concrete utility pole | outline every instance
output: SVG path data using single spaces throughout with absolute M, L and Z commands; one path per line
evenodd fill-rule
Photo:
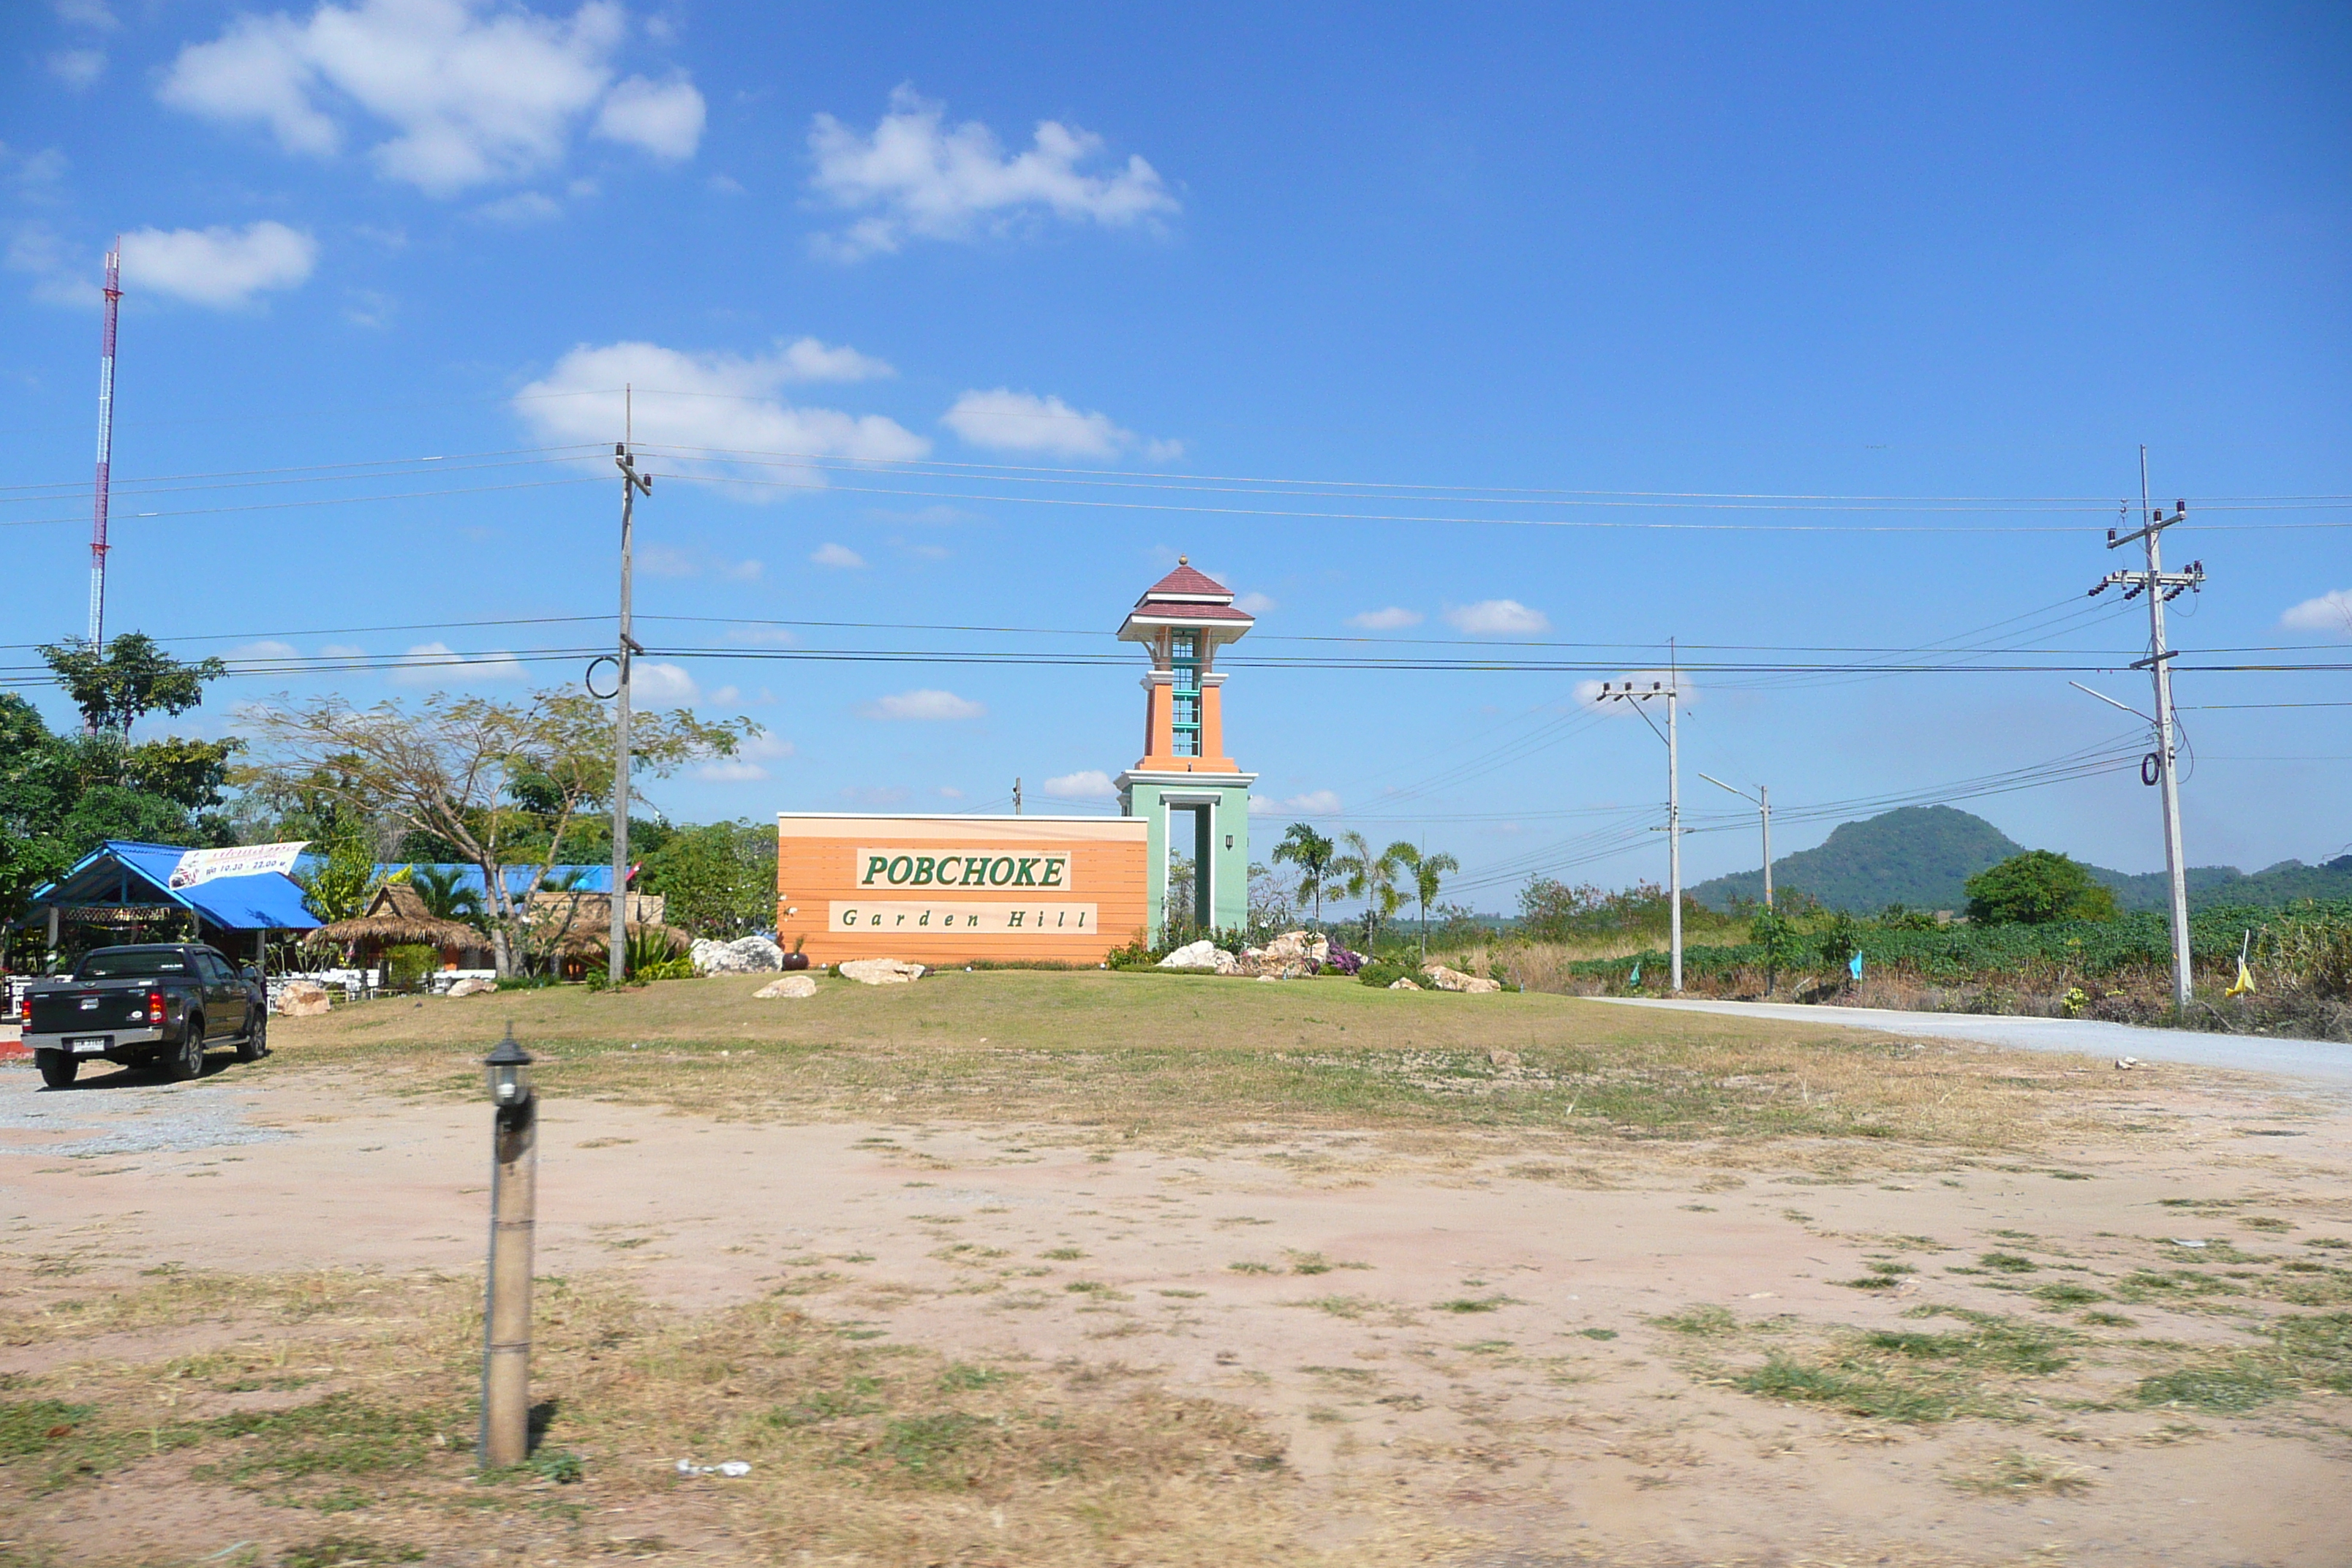
M 1669 843 L 1670 952 L 1670 990 L 1678 994 L 1683 988 L 1683 932 L 1682 929 L 1678 764 L 1678 667 L 1670 640 L 1670 668 L 1666 681 L 1651 680 L 1646 689 L 1637 689 L 1631 679 L 1615 690 L 1605 681 L 1602 686 L 1601 700 L 1631 702 L 1656 734 L 1656 727 L 1641 705 L 1649 700 L 1662 699 L 1666 701 L 1667 725 L 1660 738 L 1666 743 L 1668 758 L 1667 822 L 1664 828 Z
M 627 944 L 628 826 L 631 751 L 631 670 L 633 655 L 644 651 L 632 637 L 633 549 L 633 502 L 639 491 L 650 496 L 652 475 L 639 475 L 634 468 L 632 392 L 625 387 L 625 441 L 615 447 L 615 462 L 623 477 L 615 737 L 615 774 L 613 826 L 613 880 L 609 937 L 608 978 L 616 986 L 625 978 Z
M 1015 816 L 1023 814 L 1023 786 L 1021 778 L 1015 777 L 1013 792 L 1013 811 Z
M 2174 514 L 2168 518 L 2147 503 L 2147 447 L 2141 446 L 2142 528 L 2126 535 L 2112 528 L 2106 532 L 2109 550 L 2144 541 L 2147 563 L 2145 572 L 2112 572 L 2089 592 L 2094 597 L 2111 587 L 2123 586 L 2126 599 L 2145 593 L 2149 600 L 2150 635 L 2149 655 L 2131 667 L 2151 670 L 2155 703 L 2154 722 L 2157 748 L 2143 763 L 2143 783 L 2159 785 L 2169 881 L 2169 912 L 2175 1011 L 2186 1010 L 2192 997 L 2191 955 L 2176 766 L 2175 722 L 2168 664 L 2175 656 L 2168 646 L 2163 605 L 2184 592 L 2200 592 L 2205 574 L 2200 561 L 2192 562 L 2186 572 L 2168 574 L 2161 570 L 2160 531 L 2185 520 L 2185 500 L 2177 500 Z
M 1769 786 L 1759 785 L 1758 794 L 1751 795 L 1710 775 L 1702 773 L 1698 775 L 1704 780 L 1759 805 L 1761 821 L 1763 868 L 1763 904 L 1768 910 L 1773 907 L 1773 900 L 1769 826 Z

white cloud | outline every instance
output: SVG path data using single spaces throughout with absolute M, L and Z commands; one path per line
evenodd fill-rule
M 1104 151 L 1102 138 L 1053 121 L 1039 121 L 1030 149 L 1009 156 L 988 127 L 974 121 L 948 128 L 941 109 L 903 86 L 891 95 L 889 109 L 870 135 L 860 134 L 826 113 L 816 115 L 808 139 L 815 167 L 810 185 L 824 202 L 858 216 L 845 232 L 817 237 L 818 252 L 846 260 L 898 250 L 908 238 L 961 239 L 1005 235 L 1050 215 L 1065 221 L 1123 227 L 1151 224 L 1180 208 L 1156 171 L 1139 155 L 1102 174 L 1080 170 Z
M 355 645 L 339 644 L 322 645 L 319 651 L 320 658 L 345 659 L 366 657 L 366 650 Z
M 1081 412 L 1055 395 L 1043 396 L 1000 387 L 990 391 L 970 390 L 961 395 L 941 420 L 969 445 L 986 448 L 1072 458 L 1112 458 L 1125 452 L 1139 450 L 1157 461 L 1181 456 L 1182 443 L 1145 438 L 1118 426 L 1102 412 Z
M 1347 624 L 1363 630 L 1384 631 L 1408 628 L 1421 624 L 1424 618 L 1421 613 L 1402 607 L 1389 606 L 1381 609 L 1364 612 L 1348 618 Z
M 866 718 L 888 721 L 956 721 L 975 719 L 985 715 L 985 705 L 959 697 L 950 691 L 927 689 L 884 696 L 861 710 Z
M 477 216 L 494 222 L 516 226 L 551 221 L 562 216 L 562 208 L 554 199 L 538 191 L 522 191 L 485 203 L 474 209 Z
M 1236 597 L 1234 606 L 1253 616 L 1262 616 L 1278 608 L 1278 601 L 1261 592 L 1250 592 Z
M 697 777 L 714 782 L 747 782 L 766 779 L 772 775 L 765 763 L 783 761 L 794 755 L 796 749 L 792 742 L 764 732 L 740 742 L 733 756 L 712 760 L 697 769 Z
M 724 353 L 692 353 L 639 341 L 573 348 L 543 378 L 521 389 L 514 409 L 539 435 L 557 442 L 608 442 L 617 439 L 624 424 L 624 386 L 633 386 L 635 437 L 657 447 L 898 461 L 925 456 L 930 444 L 887 417 L 787 404 L 776 395 L 786 383 L 887 373 L 881 362 L 806 339 L 751 359 Z M 755 476 L 798 488 L 823 488 L 825 476 L 816 468 L 768 466 Z M 669 471 L 724 472 L 724 460 L 682 455 L 662 458 L 659 467 Z M 790 495 L 789 488 L 769 488 L 755 492 L 771 500 Z
M 1551 629 L 1548 616 L 1512 599 L 1496 599 L 1465 605 L 1448 607 L 1444 613 L 1444 619 L 1458 630 L 1475 637 L 1521 637 L 1537 635 Z
M 1685 711 L 1697 705 L 1702 695 L 1687 672 L 1678 675 L 1665 668 L 1633 670 L 1612 682 L 1589 679 L 1579 682 L 1573 690 L 1576 702 L 1585 709 L 1622 717 L 1632 717 L 1638 708 L 1662 716 L 1665 700 L 1662 689 L 1679 690 L 1681 706 Z M 1611 690 L 1622 689 L 1629 685 L 1639 693 L 1659 689 L 1661 694 L 1640 701 L 1618 700 L 1608 695 Z
M 757 581 L 764 573 L 764 563 L 756 559 L 730 560 L 702 551 L 688 551 L 663 544 L 653 544 L 638 547 L 634 557 L 636 569 L 659 578 L 684 579 L 709 574 L 739 581 Z
M 658 158 L 676 162 L 694 155 L 705 126 L 706 106 L 701 94 L 682 77 L 658 84 L 642 77 L 632 77 L 614 87 L 604 101 L 598 117 L 596 133 L 606 139 L 639 147 Z
M 79 91 L 92 85 L 104 74 L 109 57 L 103 49 L 81 47 L 58 50 L 47 56 L 46 64 L 51 74 L 70 88 Z
M 701 695 L 698 686 L 688 671 L 677 664 L 633 659 L 630 673 L 633 702 L 691 704 L 698 700 Z
M 309 279 L 316 263 L 318 245 L 310 235 L 266 219 L 239 231 L 226 226 L 173 230 L 142 229 L 121 237 L 124 289 L 166 294 L 204 306 L 227 308 L 247 305 L 257 292 L 298 287 Z
M 813 552 L 809 559 L 814 563 L 829 567 L 846 569 L 863 568 L 867 564 L 864 558 L 849 548 L 834 542 L 828 542 Z
M 266 639 L 228 649 L 218 657 L 232 662 L 295 659 L 300 657 L 298 648 L 282 641 Z
M 937 793 L 941 798 L 950 800 L 961 800 L 964 798 L 964 792 L 953 786 L 942 786 L 938 787 Z
M 2294 605 L 2282 615 L 2279 625 L 2284 628 L 2315 632 L 2340 637 L 2352 635 L 2352 590 L 2337 589 Z
M 658 84 L 636 76 L 614 85 L 613 62 L 627 39 L 626 14 L 611 0 L 590 0 L 567 19 L 512 7 L 493 10 L 472 0 L 359 0 L 349 5 L 321 4 L 304 20 L 286 13 L 237 15 L 217 38 L 184 47 L 164 75 L 158 96 L 168 105 L 214 121 L 266 124 L 287 153 L 329 157 L 341 151 L 356 119 L 390 132 L 369 150 L 380 174 L 442 197 L 488 183 L 527 178 L 562 162 L 575 131 L 593 111 L 595 133 L 672 160 L 692 154 L 703 126 L 701 98 L 684 78 Z
M 412 646 L 405 651 L 405 662 L 387 671 L 386 679 L 397 684 L 417 686 L 443 684 L 453 679 L 468 683 L 520 681 L 528 678 L 524 665 L 507 651 L 459 654 L 438 640 Z
M 1339 815 L 1343 807 L 1340 798 L 1334 791 L 1324 789 L 1307 792 L 1283 799 L 1252 796 L 1249 814 L 1255 816 L 1301 816 L 1328 817 Z
M 1108 775 L 1101 770 L 1087 770 L 1045 780 L 1041 787 L 1042 793 L 1049 798 L 1074 800 L 1095 800 L 1117 798 L 1118 791 Z

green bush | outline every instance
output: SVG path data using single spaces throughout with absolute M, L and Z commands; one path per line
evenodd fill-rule
M 1426 989 L 1428 984 L 1423 978 L 1402 963 L 1389 959 L 1372 959 L 1363 965 L 1357 977 L 1361 984 L 1379 988 L 1387 988 L 1399 979 L 1409 979 Z
M 436 949 L 424 944 L 400 944 L 388 948 L 384 955 L 388 984 L 394 989 L 411 989 L 420 986 L 428 974 L 438 971 L 441 956 Z
M 2087 868 L 2064 855 L 2034 849 L 2014 856 L 1968 879 L 1963 887 L 1969 898 L 1969 917 L 1974 922 L 1989 924 L 2041 924 L 2062 921 L 2102 921 L 2116 919 L 2117 909 L 2112 889 L 2095 880 Z

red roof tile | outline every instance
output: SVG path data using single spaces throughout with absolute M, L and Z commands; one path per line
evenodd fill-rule
M 1160 620 L 1176 620 L 1184 619 L 1255 622 L 1253 616 L 1229 605 L 1177 601 L 1161 601 L 1147 598 L 1136 606 L 1129 616 L 1145 616 Z
M 1163 595 L 1218 595 L 1229 600 L 1233 595 L 1231 590 L 1185 563 L 1181 565 L 1148 590 L 1138 604 Z

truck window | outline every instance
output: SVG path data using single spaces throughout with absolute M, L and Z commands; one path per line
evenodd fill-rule
M 75 978 L 90 979 L 150 976 L 187 973 L 189 966 L 184 955 L 175 950 L 130 950 L 87 954 L 77 970 Z

